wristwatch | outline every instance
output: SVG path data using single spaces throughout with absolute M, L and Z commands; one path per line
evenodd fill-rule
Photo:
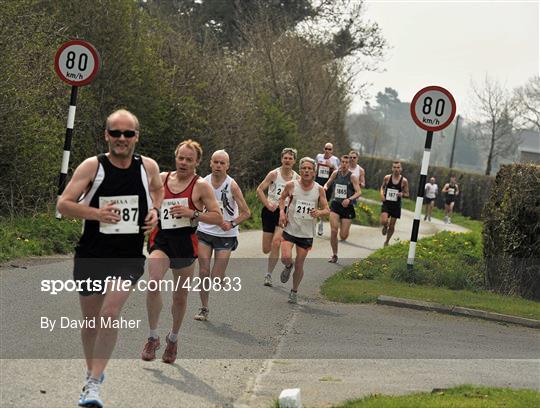
M 193 214 L 192 220 L 193 219 L 198 219 L 200 215 L 200 212 L 197 210 L 195 210 Z
M 232 220 L 231 222 L 230 220 L 231 227 L 234 228 L 238 225 L 234 222 L 234 220 Z
M 152 207 L 154 208 L 151 208 L 151 210 L 155 210 L 157 214 L 158 219 L 160 216 L 160 209 L 156 207 Z

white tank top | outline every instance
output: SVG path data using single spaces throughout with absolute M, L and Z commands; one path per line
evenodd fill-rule
M 224 181 L 217 189 L 213 187 L 211 180 L 211 173 L 204 178 L 212 188 L 220 208 L 223 215 L 224 221 L 232 221 L 238 217 L 238 207 L 231 192 L 231 186 L 234 179 L 227 175 L 226 179 Z M 228 231 L 224 231 L 219 225 L 215 225 L 199 222 L 198 225 L 198 230 L 204 233 L 215 236 L 224 237 L 238 237 L 238 226 L 235 227 Z
M 355 166 L 357 167 L 353 170 L 349 169 L 354 176 L 360 181 L 360 175 L 361 167 L 358 165 Z
M 294 180 L 294 186 L 291 201 L 287 212 L 288 222 L 284 230 L 289 234 L 298 238 L 313 238 L 314 234 L 315 218 L 311 217 L 310 213 L 312 209 L 318 209 L 319 199 L 319 192 L 322 187 L 317 183 L 315 181 L 313 187 L 308 191 L 303 190 L 298 180 Z
M 275 170 L 277 175 L 276 180 L 271 182 L 270 186 L 268 188 L 268 200 L 274 204 L 278 204 L 281 195 L 285 187 L 285 185 L 288 181 L 284 179 L 281 173 L 281 167 L 276 169 Z M 298 179 L 298 175 L 293 169 L 292 174 L 292 179 L 289 181 Z

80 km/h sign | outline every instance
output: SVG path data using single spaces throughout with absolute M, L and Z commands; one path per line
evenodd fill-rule
M 65 43 L 59 48 L 55 56 L 55 70 L 59 77 L 65 82 L 73 86 L 84 86 L 91 82 L 99 70 L 99 55 L 94 47 L 88 42 L 81 40 L 73 40 Z
M 415 123 L 421 128 L 427 131 L 438 131 L 447 127 L 452 121 L 456 113 L 456 104 L 454 99 L 450 92 L 443 88 L 438 86 L 428 86 L 417 92 L 412 101 L 410 107 L 412 117 Z

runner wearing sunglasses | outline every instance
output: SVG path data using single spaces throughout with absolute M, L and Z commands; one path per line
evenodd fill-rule
M 83 318 L 101 323 L 103 319 L 117 320 L 131 290 L 118 290 L 118 286 L 96 290 L 96 282 L 104 287 L 106 278 L 114 277 L 121 281 L 129 281 L 133 286 L 143 274 L 145 258 L 143 254 L 144 233 L 154 227 L 158 220 L 158 209 L 163 198 L 163 188 L 159 175 L 159 168 L 156 161 L 133 153 L 139 138 L 139 123 L 135 115 L 126 110 L 117 110 L 107 118 L 105 136 L 109 149 L 108 153 L 89 158 L 77 167 L 72 178 L 58 201 L 58 209 L 64 216 L 84 219 L 84 231 L 75 249 L 74 270 L 74 281 L 83 281 L 83 289 L 79 297 Z M 96 328 L 81 328 L 81 334 L 87 369 L 86 381 L 79 399 L 79 406 L 103 407 L 100 395 L 100 387 L 104 377 L 103 372 L 115 347 L 118 329 L 111 327 L 102 327 L 96 323 Z M 90 286 L 87 279 L 93 280 Z
M 238 247 L 238 225 L 251 216 L 251 214 L 242 192 L 236 181 L 227 174 L 230 164 L 229 154 L 224 150 L 214 152 L 210 161 L 211 173 L 204 178 L 212 187 L 216 199 L 220 207 L 224 220 L 221 225 L 216 225 L 200 222 L 197 233 L 199 244 L 198 258 L 199 264 L 199 276 L 202 282 L 200 294 L 201 306 L 195 320 L 204 321 L 208 320 L 209 310 L 209 294 L 208 287 L 205 281 L 211 278 L 213 283 L 216 278 L 221 281 L 224 277 L 231 253 Z M 212 252 L 214 256 L 214 263 L 211 269 L 211 262 Z

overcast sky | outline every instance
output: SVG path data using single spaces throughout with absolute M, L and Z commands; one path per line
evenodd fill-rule
M 458 113 L 470 112 L 470 81 L 481 82 L 486 73 L 496 78 L 509 89 L 523 84 L 530 77 L 539 73 L 539 1 L 398 1 L 368 0 L 365 17 L 378 23 L 384 36 L 392 48 L 388 50 L 384 61 L 380 66 L 387 71 L 380 73 L 372 72 L 359 74 L 358 81 L 373 83 L 368 89 L 373 104 L 375 94 L 388 86 L 397 90 L 401 101 L 410 102 L 417 91 L 427 85 L 439 85 L 448 89 L 456 98 Z M 366 98 L 356 96 L 350 109 L 358 113 L 364 105 Z

